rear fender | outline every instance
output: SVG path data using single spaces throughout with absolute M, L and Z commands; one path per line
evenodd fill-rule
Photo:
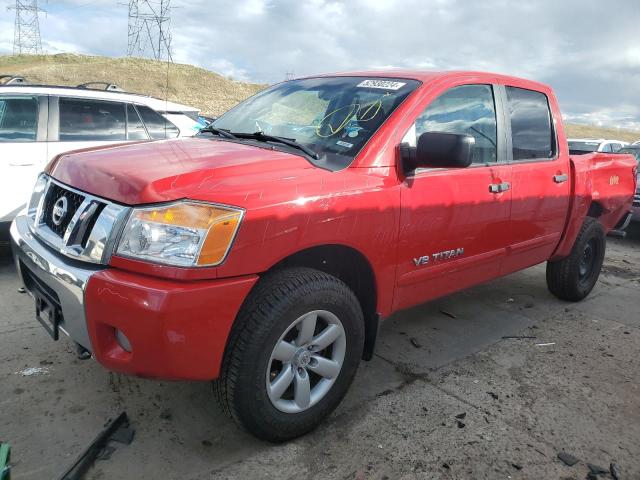
M 570 158 L 572 181 L 571 200 L 563 237 L 551 259 L 556 260 L 568 256 L 571 251 L 584 220 L 588 216 L 597 217 L 606 233 L 612 230 L 625 215 L 630 211 L 635 190 L 635 179 L 634 170 L 636 162 L 632 156 L 615 154 L 610 155 L 600 153 Z

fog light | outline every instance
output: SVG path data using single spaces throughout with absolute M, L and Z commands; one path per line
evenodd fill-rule
M 132 349 L 131 345 L 128 339 L 125 334 L 121 331 L 117 329 L 115 330 L 116 334 L 116 338 L 121 348 L 127 352 L 131 353 Z

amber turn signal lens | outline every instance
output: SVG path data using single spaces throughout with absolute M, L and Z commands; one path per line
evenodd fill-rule
M 209 229 L 206 239 L 202 247 L 197 263 L 199 266 L 219 264 L 225 257 L 227 252 L 231 245 L 239 225 L 241 216 L 241 212 L 226 212 L 228 215 L 218 217 Z

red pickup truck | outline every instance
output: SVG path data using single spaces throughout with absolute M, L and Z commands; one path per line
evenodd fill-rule
M 380 320 L 394 312 L 546 261 L 548 289 L 562 300 L 577 301 L 587 296 L 598 279 L 605 252 L 605 233 L 627 222 L 635 190 L 637 162 L 632 156 L 604 154 L 570 156 L 556 99 L 549 86 L 500 75 L 470 72 L 431 73 L 404 71 L 351 73 L 293 80 L 270 87 L 229 111 L 196 138 L 134 144 L 70 153 L 56 158 L 38 180 L 26 211 L 16 219 L 11 228 L 14 256 L 23 284 L 36 300 L 36 317 L 56 340 L 62 330 L 106 368 L 123 373 L 165 379 L 214 380 L 214 390 L 223 408 L 245 429 L 264 440 L 281 441 L 309 432 L 340 403 L 361 360 L 371 358 Z

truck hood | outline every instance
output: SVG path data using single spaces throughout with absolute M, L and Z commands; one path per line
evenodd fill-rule
M 71 152 L 55 159 L 47 168 L 47 173 L 61 182 L 88 193 L 128 205 L 135 205 L 168 201 L 187 198 L 209 201 L 222 201 L 220 195 L 232 193 L 235 201 L 239 198 L 239 194 L 253 190 L 256 185 L 267 188 L 284 179 L 289 180 L 324 171 L 312 165 L 300 156 L 259 147 L 208 138 L 187 138 L 160 142 L 145 142 Z

